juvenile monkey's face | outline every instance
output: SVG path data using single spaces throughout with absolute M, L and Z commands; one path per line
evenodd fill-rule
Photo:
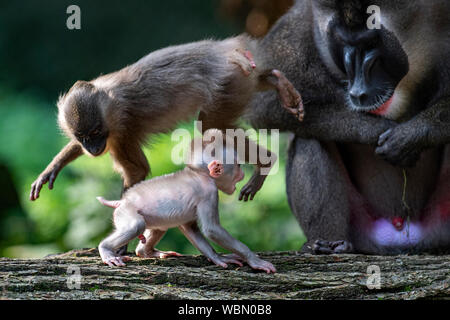
M 74 133 L 74 134 L 78 141 L 82 144 L 84 149 L 90 154 L 95 157 L 103 154 L 106 148 L 107 142 L 107 134 L 105 134 L 102 124 L 98 123 L 98 124 L 94 125 L 86 131 L 79 131 Z
M 244 173 L 239 164 L 224 164 L 224 174 L 217 178 L 215 180 L 218 189 L 229 195 L 233 194 L 236 189 L 236 184 L 241 181 L 242 181 L 244 177 Z
M 108 131 L 104 122 L 100 107 L 101 99 L 97 91 L 93 89 L 93 86 L 88 83 L 79 83 L 77 82 L 71 90 L 57 103 L 60 110 L 60 123 L 62 127 L 68 135 L 73 137 L 80 142 L 84 149 L 91 155 L 95 157 L 101 155 L 106 151 Z

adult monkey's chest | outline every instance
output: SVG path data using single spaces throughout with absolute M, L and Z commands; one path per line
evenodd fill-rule
M 415 166 L 410 168 L 402 168 L 394 166 L 381 159 L 376 155 L 372 146 L 352 144 L 340 144 L 339 148 L 350 183 L 350 192 L 358 192 L 366 202 L 369 210 L 374 216 L 391 217 L 403 217 L 418 218 L 428 206 L 430 201 L 442 179 L 449 175 L 450 167 L 450 146 L 431 149 L 424 151 Z M 450 198 L 450 190 L 448 190 L 447 198 Z

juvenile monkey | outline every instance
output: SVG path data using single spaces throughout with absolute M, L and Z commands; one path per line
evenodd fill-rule
M 31 186 L 30 200 L 34 201 L 38 198 L 43 185 L 49 182 L 49 189 L 53 188 L 54 182 L 61 169 L 84 153 L 96 157 L 109 151 L 113 159 L 115 168 L 122 175 L 124 191 L 145 178 L 151 170 L 141 147 L 149 136 L 156 133 L 165 133 L 175 128 L 179 122 L 188 120 L 200 111 L 199 118 L 203 123 L 203 129 L 216 128 L 222 130 L 235 127 L 235 122 L 242 114 L 253 94 L 258 91 L 274 89 L 278 91 L 283 107 L 297 116 L 299 120 L 303 120 L 303 107 L 300 95 L 280 71 L 272 69 L 268 64 L 263 50 L 259 49 L 258 42 L 244 35 L 220 41 L 203 41 L 165 48 L 149 54 L 135 63 L 116 72 L 101 76 L 91 81 L 77 81 L 67 93 L 61 96 L 57 104 L 59 125 L 71 140 L 52 161 Z M 240 199 L 252 199 L 261 186 L 266 176 L 259 170 L 265 166 L 258 158 L 255 173 L 241 192 Z
M 139 237 L 141 241 L 136 249 L 136 254 L 141 257 L 154 257 L 163 258 L 167 256 L 178 256 L 176 252 L 164 252 L 157 250 L 155 246 L 163 236 L 168 228 L 178 227 L 197 249 L 216 265 L 226 268 L 228 263 L 232 263 L 242 266 L 241 261 L 245 261 L 254 269 L 262 270 L 268 273 L 276 272 L 275 267 L 269 262 L 262 260 L 245 245 L 234 238 L 220 225 L 218 207 L 218 189 L 230 195 L 235 191 L 237 182 L 241 181 L 244 177 L 244 173 L 238 163 L 238 156 L 233 147 L 215 143 L 221 140 L 221 131 L 214 129 L 206 131 L 199 148 L 195 148 L 195 142 L 191 143 L 191 148 L 188 154 L 188 165 L 181 171 L 141 182 L 127 190 L 120 201 L 109 201 L 99 197 L 98 200 L 104 205 L 115 208 L 113 221 L 116 228 L 114 232 L 99 244 L 99 251 L 104 263 L 113 266 L 124 266 L 129 257 L 124 257 L 117 254 L 117 250 L 134 238 Z M 196 224 L 200 222 L 202 232 L 205 236 L 224 248 L 234 253 L 233 255 L 221 255 L 217 254 L 202 234 Z M 218 150 L 223 150 L 220 156 Z M 206 148 L 212 144 L 213 148 Z M 213 143 L 210 138 L 215 138 Z

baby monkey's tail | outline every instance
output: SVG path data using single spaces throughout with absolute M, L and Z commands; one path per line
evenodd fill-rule
M 114 208 L 118 208 L 120 206 L 121 202 L 120 200 L 115 200 L 113 201 L 107 200 L 102 197 L 97 197 L 97 200 L 102 204 L 109 207 Z

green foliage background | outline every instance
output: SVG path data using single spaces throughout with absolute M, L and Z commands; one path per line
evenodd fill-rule
M 111 230 L 111 209 L 102 207 L 94 197 L 100 195 L 110 199 L 119 199 L 121 185 L 120 178 L 113 170 L 109 155 L 94 159 L 84 156 L 72 163 L 61 172 L 52 191 L 45 186 L 37 202 L 28 201 L 29 186 L 67 141 L 57 128 L 55 102 L 59 93 L 65 91 L 78 79 L 88 80 L 102 73 L 111 72 L 135 61 L 150 51 L 169 45 L 209 38 L 223 38 L 240 32 L 243 27 L 234 25 L 221 18 L 217 11 L 217 1 L 110 1 L 6 1 L 0 0 L 0 116 L 0 255 L 14 257 L 37 257 L 74 248 L 93 247 Z M 276 175 L 270 176 L 253 202 L 238 202 L 238 193 L 228 196 L 220 194 L 221 223 L 230 233 L 254 250 L 298 250 L 305 239 L 287 204 L 284 171 L 287 136 L 283 134 L 280 149 L 280 170 Z M 154 177 L 179 169 L 170 160 L 171 148 L 174 144 L 169 134 L 153 137 L 146 151 Z M 185 253 L 198 253 L 177 229 L 169 230 L 158 247 L 162 250 L 173 250 Z M 79 4 L 82 14 L 82 30 L 70 31 L 64 26 L 67 18 L 66 8 L 71 4 Z M 246 166 L 246 179 L 238 185 L 238 191 L 250 177 L 252 168 Z M 194 125 L 188 123 L 183 126 L 189 129 Z M 132 250 L 136 241 L 129 246 Z

